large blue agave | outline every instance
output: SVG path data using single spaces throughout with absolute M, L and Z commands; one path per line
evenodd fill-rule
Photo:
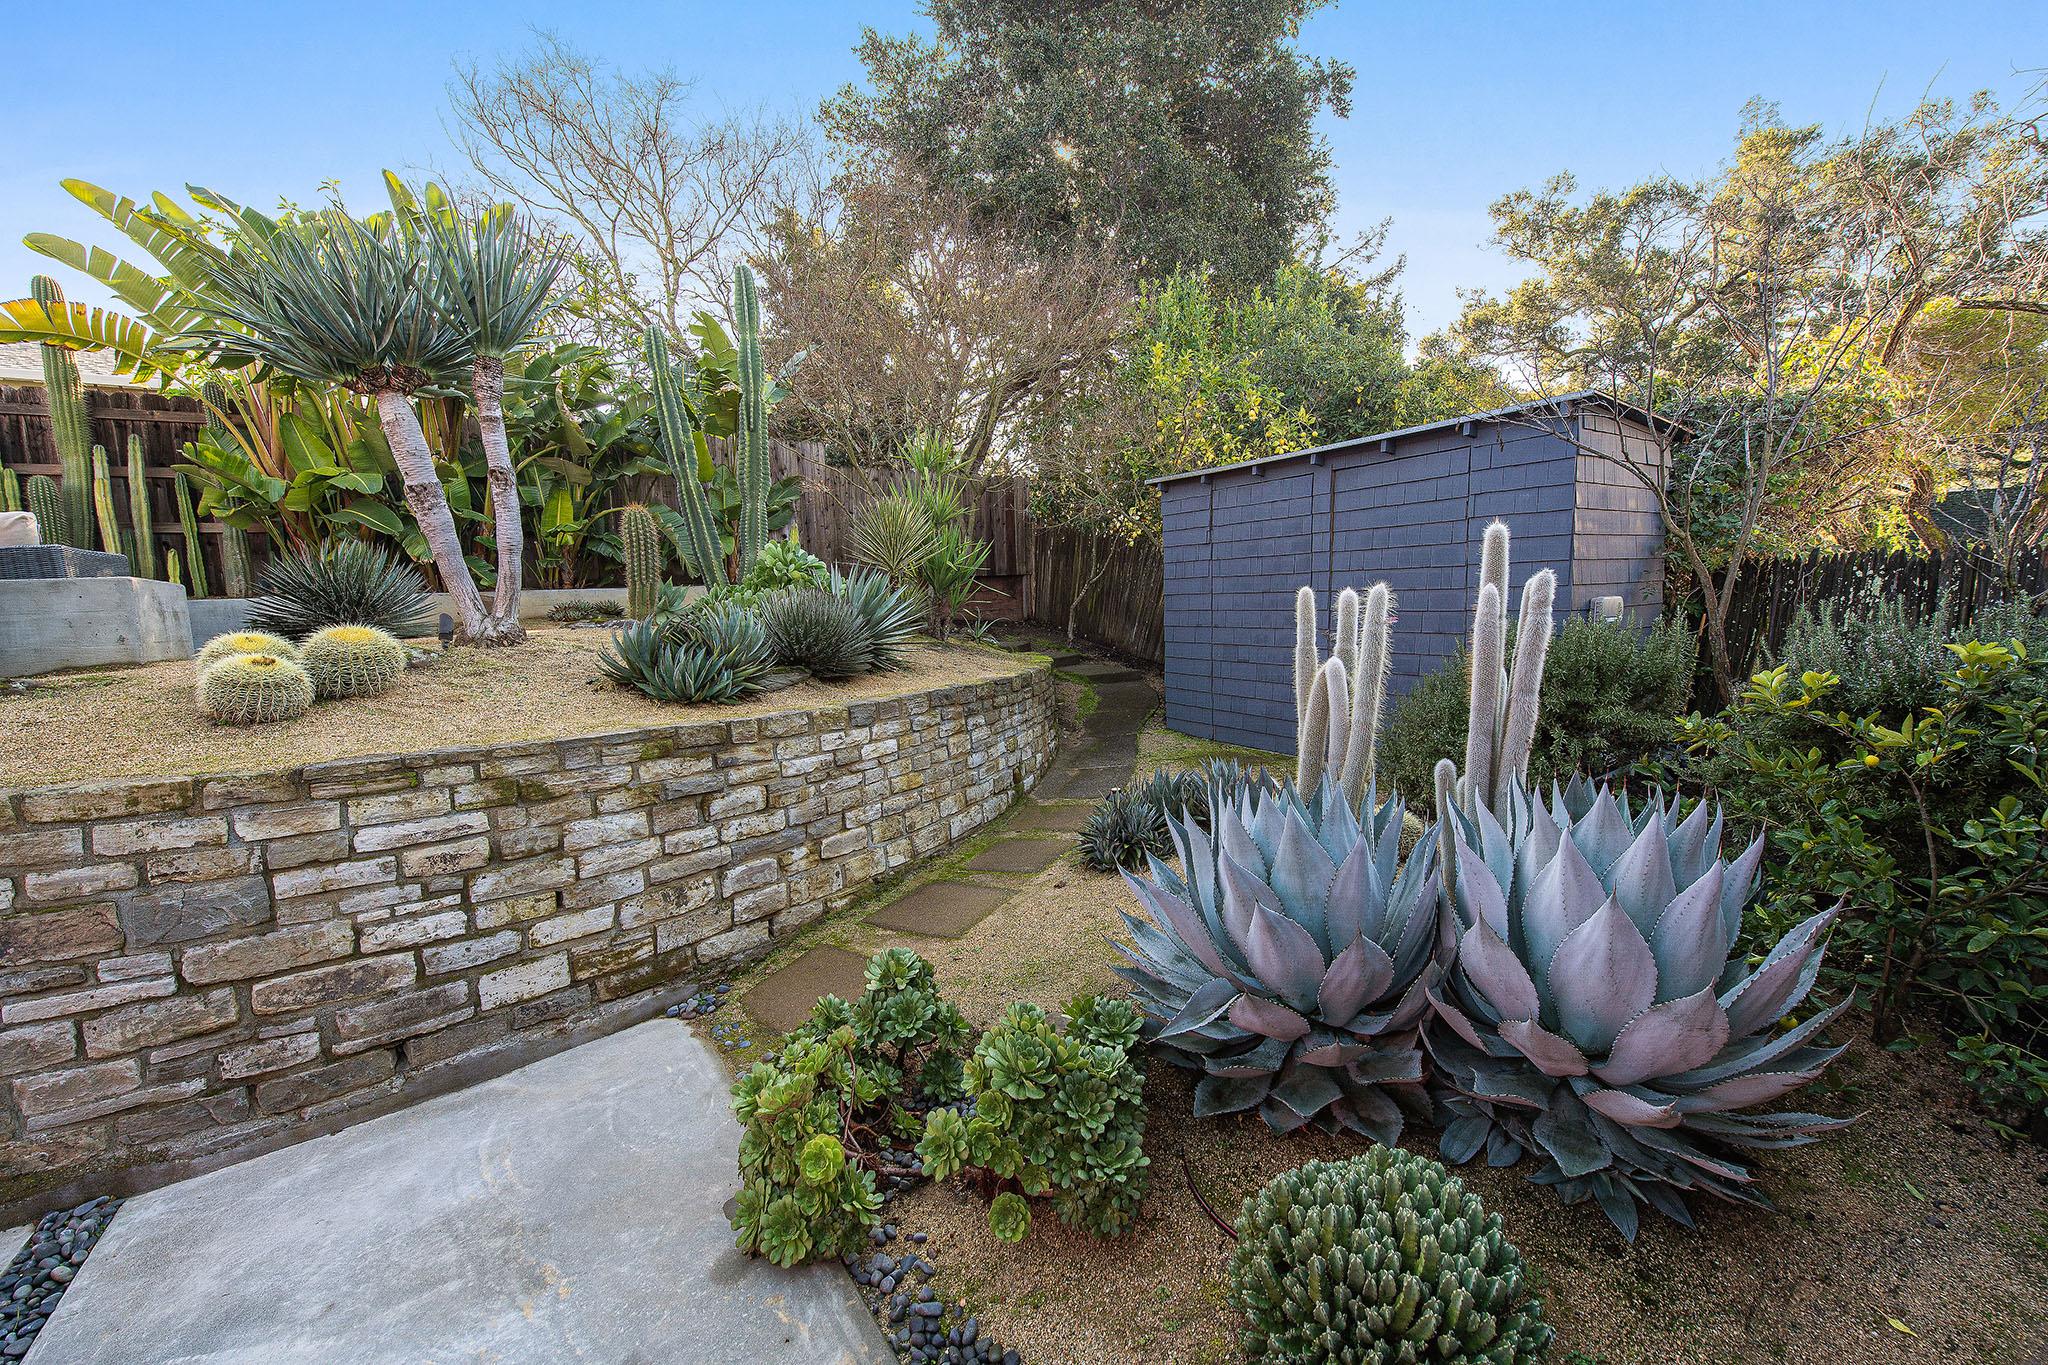
M 1403 1108 L 1427 1110 L 1417 1029 L 1426 1013 L 1439 906 L 1434 851 L 1426 845 L 1401 867 L 1399 845 L 1404 810 L 1398 799 L 1376 804 L 1368 790 L 1362 820 L 1333 780 L 1305 801 L 1292 786 L 1217 778 L 1210 789 L 1213 837 L 1185 817 L 1169 821 L 1185 876 L 1153 856 L 1148 877 L 1126 876 L 1147 916 L 1124 915 L 1134 946 L 1118 945 L 1132 965 L 1117 969 L 1133 985 L 1151 1036 L 1171 1062 L 1203 1072 L 1194 1096 L 1197 1117 L 1252 1109 L 1283 1132 L 1313 1122 L 1326 1129 L 1351 1128 L 1390 1144 L 1400 1136 Z
M 1795 1146 L 1849 1121 L 1808 1113 L 1757 1110 L 1817 1077 L 1839 1052 L 1814 1041 L 1847 1000 L 1781 1031 L 1777 1024 L 1804 1001 L 1817 975 L 1832 911 L 1813 916 L 1786 935 L 1756 967 L 1730 957 L 1759 868 L 1760 838 L 1729 863 L 1720 859 L 1721 813 L 1702 801 L 1683 817 L 1659 795 L 1632 812 L 1627 798 L 1576 780 L 1545 807 L 1516 790 L 1494 805 L 1450 797 L 1448 772 L 1439 772 L 1440 805 L 1452 814 L 1439 828 L 1453 867 L 1455 958 L 1431 992 L 1433 1015 L 1424 1037 L 1453 1119 L 1440 1139 L 1445 1159 L 1462 1163 L 1484 1150 L 1491 1164 L 1508 1166 L 1527 1153 L 1541 1163 L 1532 1180 L 1557 1187 L 1567 1203 L 1593 1198 L 1624 1233 L 1633 1238 L 1642 1201 L 1689 1225 L 1688 1190 L 1764 1205 L 1737 1151 Z

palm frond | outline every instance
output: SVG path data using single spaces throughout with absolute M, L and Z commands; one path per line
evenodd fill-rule
M 155 353 L 156 339 L 145 325 L 124 315 L 79 303 L 65 303 L 49 309 L 32 297 L 0 302 L 0 342 L 36 342 L 80 350 L 104 350 L 113 353 L 115 372 L 143 382 L 164 368 Z

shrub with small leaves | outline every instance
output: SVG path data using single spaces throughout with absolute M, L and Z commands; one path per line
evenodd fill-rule
M 1354 1365 L 1523 1365 L 1544 1359 L 1553 1334 L 1543 1320 L 1541 1301 L 1527 1295 L 1521 1254 L 1503 1235 L 1501 1222 L 1438 1163 L 1388 1146 L 1377 1147 L 1343 1161 L 1313 1161 L 1278 1176 L 1246 1201 L 1236 1225 L 1237 1241 L 1230 1265 L 1231 1298 L 1249 1322 L 1241 1343 L 1251 1365 L 1306 1365 L 1309 1361 Z
M 203 672 L 199 688 L 200 706 L 207 716 L 218 723 L 240 725 L 271 723 L 296 718 L 308 711 L 314 699 L 314 685 L 303 667 L 294 661 L 275 654 L 251 653 L 229 655 L 215 661 Z
M 764 544 L 742 582 L 743 588 L 757 593 L 792 587 L 823 587 L 828 579 L 828 565 L 793 540 L 778 538 Z
M 319 700 L 375 696 L 392 688 L 405 673 L 408 661 L 404 645 L 390 633 L 372 626 L 342 625 L 318 630 L 304 642 L 299 658 L 313 682 Z
M 966 1084 L 973 1110 L 940 1109 L 930 1112 L 917 1150 L 930 1177 L 941 1180 L 964 1174 L 992 1199 L 990 1229 L 1002 1241 L 1021 1240 L 1030 1224 L 1028 1198 L 1049 1197 L 1060 1220 L 1099 1236 L 1116 1236 L 1128 1227 L 1147 1189 L 1149 1159 L 1143 1153 L 1142 1069 L 1129 1053 L 1140 1037 L 1141 1015 L 1125 1000 L 1085 996 L 1068 1005 L 1069 1024 L 1063 1033 L 1039 1006 L 1017 1003 L 982 1038 L 966 1068 Z
M 299 660 L 299 651 L 293 643 L 277 635 L 260 631 L 239 631 L 214 636 L 200 649 L 195 659 L 195 672 L 202 674 L 213 663 L 222 658 L 235 654 L 267 654 L 294 661 Z
M 864 1145 L 865 1129 L 855 1115 L 887 1098 L 886 1085 L 857 1064 L 855 1030 L 843 1026 L 821 1037 L 789 1040 L 773 1061 L 758 1062 L 733 1087 L 735 1115 L 744 1128 L 739 1148 L 740 1189 L 731 1215 L 739 1249 L 782 1266 L 859 1251 L 878 1219 L 883 1204 L 871 1167 L 877 1154 Z

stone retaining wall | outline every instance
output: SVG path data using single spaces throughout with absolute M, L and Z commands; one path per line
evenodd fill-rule
M 851 901 L 871 882 L 980 828 L 1035 782 L 1055 747 L 1052 683 L 1046 670 L 840 707 L 571 739 L 346 761 L 265 774 L 113 782 L 0 793 L 0 1214 L 55 1202 L 88 1185 L 137 1184 L 330 1129 L 651 1015 L 707 977 Z

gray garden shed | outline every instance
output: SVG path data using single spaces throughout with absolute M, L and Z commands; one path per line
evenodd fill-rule
M 1590 391 L 1159 480 L 1163 520 L 1166 721 L 1177 732 L 1268 750 L 1292 751 L 1294 734 L 1291 666 L 1294 594 L 1303 583 L 1315 587 L 1322 605 L 1325 650 L 1335 592 L 1386 580 L 1396 594 L 1392 693 L 1397 696 L 1458 652 L 1469 624 L 1484 529 L 1498 517 L 1513 531 L 1511 621 L 1523 582 L 1544 567 L 1559 575 L 1559 614 L 1589 611 L 1600 598 L 1620 597 L 1625 613 L 1647 623 L 1662 607 L 1663 527 L 1654 496 L 1631 471 L 1599 452 L 1620 452 L 1662 476 L 1667 426 L 1638 408 Z

